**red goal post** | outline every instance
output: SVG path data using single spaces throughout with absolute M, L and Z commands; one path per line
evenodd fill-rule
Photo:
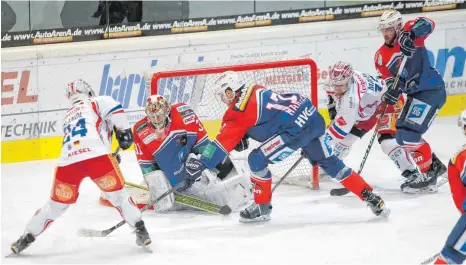
M 146 71 L 145 76 L 147 92 L 151 95 L 160 94 L 166 97 L 171 104 L 183 102 L 191 106 L 204 124 L 211 138 L 215 136 L 218 131 L 220 121 L 226 108 L 220 102 L 213 99 L 213 92 L 209 89 L 216 76 L 226 71 L 237 71 L 243 83 L 255 83 L 266 87 L 278 93 L 296 92 L 309 97 L 313 104 L 318 108 L 317 75 L 317 66 L 313 59 L 283 59 L 274 61 L 258 62 L 232 62 L 222 65 L 218 63 L 211 64 L 203 63 L 181 66 L 185 69 L 176 68 L 154 71 L 155 70 Z M 318 167 L 312 167 L 305 158 L 296 169 L 289 175 L 284 183 L 302 186 L 309 186 L 313 189 L 319 189 Z M 270 165 L 274 181 L 280 179 L 284 174 L 300 156 L 299 149 L 294 155 L 277 164 Z M 232 158 L 241 157 L 230 154 Z M 258 142 L 250 148 L 258 146 Z

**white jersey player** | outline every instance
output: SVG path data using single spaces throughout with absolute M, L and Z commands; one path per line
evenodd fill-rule
M 432 163 L 433 158 L 429 145 L 425 145 L 414 152 L 410 153 L 397 144 L 396 139 L 396 121 L 402 110 L 405 102 L 404 98 L 400 97 L 397 103 L 393 105 L 387 105 L 385 113 L 382 119 L 380 116 L 385 106 L 382 102 L 382 96 L 387 90 L 385 83 L 382 79 L 375 78 L 367 74 L 353 71 L 351 64 L 343 62 L 337 62 L 332 68 L 330 72 L 329 85 L 324 88 L 329 96 L 329 115 L 332 121 L 331 125 L 327 128 L 327 134 L 336 154 L 340 159 L 344 159 L 348 154 L 351 147 L 357 139 L 361 138 L 376 125 L 380 118 L 380 126 L 377 128 L 378 132 L 378 140 L 384 153 L 391 158 L 391 159 L 401 171 L 402 176 L 409 179 L 413 169 L 417 168 L 424 173 L 433 174 Z M 340 195 L 332 191 L 331 193 L 335 195 Z
M 344 159 L 350 151 L 351 147 L 357 140 L 362 137 L 375 126 L 383 110 L 382 99 L 382 95 L 387 91 L 387 87 L 382 79 L 374 78 L 373 76 L 353 70 L 351 64 L 339 61 L 332 68 L 330 72 L 329 84 L 323 88 L 328 93 L 329 99 L 329 115 L 332 122 L 328 128 L 326 133 L 331 144 L 334 148 L 335 153 L 340 159 Z M 411 164 L 406 156 L 400 155 L 396 145 L 395 133 L 396 133 L 395 123 L 396 119 L 401 111 L 404 103 L 403 97 L 401 97 L 397 104 L 388 106 L 384 115 L 378 128 L 378 139 L 384 153 L 388 155 L 395 163 L 400 168 L 404 168 Z
M 61 152 L 55 172 L 54 181 L 50 198 L 42 208 L 37 211 L 27 225 L 24 234 L 15 242 L 11 245 L 11 249 L 14 253 L 18 254 L 26 248 L 53 222 L 64 213 L 70 204 L 74 204 L 78 198 L 81 181 L 86 177 L 90 177 L 97 186 L 104 192 L 111 203 L 118 208 L 122 216 L 136 234 L 136 243 L 140 246 L 151 244 L 151 240 L 143 222 L 141 218 L 141 213 L 124 188 L 124 179 L 115 158 L 111 154 L 111 141 L 112 131 L 115 129 L 117 139 L 121 148 L 126 149 L 130 147 L 133 141 L 131 129 L 123 109 L 119 103 L 107 96 L 100 96 L 94 97 L 95 94 L 90 85 L 82 80 L 76 80 L 66 85 L 66 95 L 72 104 L 63 121 L 63 128 L 64 134 Z

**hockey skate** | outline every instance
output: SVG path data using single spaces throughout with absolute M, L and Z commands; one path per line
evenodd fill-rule
M 272 210 L 272 206 L 271 203 L 263 204 L 257 204 L 253 202 L 252 204 L 245 209 L 240 212 L 240 222 L 244 223 L 253 222 L 261 222 L 268 221 L 271 219 L 270 215 Z
M 31 234 L 29 233 L 22 236 L 15 242 L 11 245 L 11 249 L 13 253 L 18 254 L 22 252 L 25 249 L 32 243 L 35 241 L 35 237 Z
M 362 197 L 365 198 L 364 200 L 375 215 L 378 216 L 388 217 L 390 213 L 390 209 L 386 207 L 384 202 L 380 196 L 374 193 L 368 189 L 364 189 L 362 193 Z
M 146 246 L 150 244 L 151 244 L 151 240 L 147 230 L 142 219 L 135 224 L 135 231 L 134 231 L 136 235 L 136 244 L 139 246 Z
M 428 175 L 431 175 L 432 177 L 437 179 L 437 183 L 436 184 L 437 188 L 443 185 L 447 182 L 448 182 L 448 178 L 446 174 L 447 170 L 447 169 L 446 165 L 442 163 L 434 153 L 432 155 L 432 163 L 429 170 L 425 173 Z
M 401 188 L 402 192 L 414 194 L 419 193 L 433 193 L 437 192 L 437 178 L 432 174 L 425 174 L 421 173 L 416 169 L 412 170 L 406 170 L 402 174 L 407 180 L 402 184 L 400 188 Z

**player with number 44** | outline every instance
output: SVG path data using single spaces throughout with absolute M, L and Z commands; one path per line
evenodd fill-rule
M 132 132 L 122 106 L 112 98 L 108 96 L 96 96 L 89 84 L 82 80 L 77 80 L 68 84 L 65 89 L 67 97 L 72 105 L 68 110 L 63 121 L 63 128 L 64 134 L 61 151 L 56 169 L 50 198 L 42 208 L 36 211 L 35 215 L 30 219 L 22 236 L 11 245 L 12 252 L 18 254 L 35 241 L 36 237 L 46 230 L 57 218 L 61 216 L 70 205 L 75 203 L 78 197 L 80 184 L 85 177 L 89 176 L 96 185 L 103 191 L 110 202 L 119 210 L 121 215 L 136 234 L 136 244 L 143 247 L 152 243 L 141 217 L 141 213 L 124 188 L 124 180 L 117 161 L 111 154 L 112 133 L 114 129 L 120 147 L 124 150 L 129 148 L 133 142 Z

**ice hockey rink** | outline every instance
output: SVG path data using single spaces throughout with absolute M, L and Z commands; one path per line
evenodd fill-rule
M 243 224 L 238 222 L 238 211 L 226 216 L 189 211 L 165 213 L 144 212 L 143 216 L 152 238 L 152 253 L 145 252 L 135 244 L 135 237 L 126 225 L 104 238 L 87 238 L 76 235 L 79 228 L 107 229 L 122 220 L 116 210 L 98 204 L 99 191 L 89 179 L 83 181 L 78 202 L 50 227 L 26 250 L 19 256 L 4 258 L 10 252 L 9 245 L 21 235 L 28 220 L 48 198 L 55 164 L 55 160 L 9 164 L 2 165 L 1 192 L 1 237 L 2 263 L 26 264 L 35 263 L 77 263 L 188 264 L 418 264 L 440 250 L 459 215 L 453 204 L 448 184 L 441 187 L 437 194 L 427 195 L 405 195 L 400 192 L 401 177 L 395 165 L 386 157 L 375 142 L 362 175 L 384 199 L 392 212 L 388 219 L 376 218 L 356 196 L 331 197 L 328 190 L 339 185 L 327 181 L 321 182 L 321 190 L 315 191 L 302 187 L 283 185 L 278 188 L 273 198 L 273 213 L 271 222 L 256 224 Z M 452 155 L 466 141 L 457 126 L 457 116 L 438 118 L 425 137 L 441 160 L 446 164 Z M 128 180 L 140 182 L 142 178 L 133 151 L 123 152 L 122 170 Z M 345 162 L 357 170 L 372 132 L 354 147 L 350 156 Z

